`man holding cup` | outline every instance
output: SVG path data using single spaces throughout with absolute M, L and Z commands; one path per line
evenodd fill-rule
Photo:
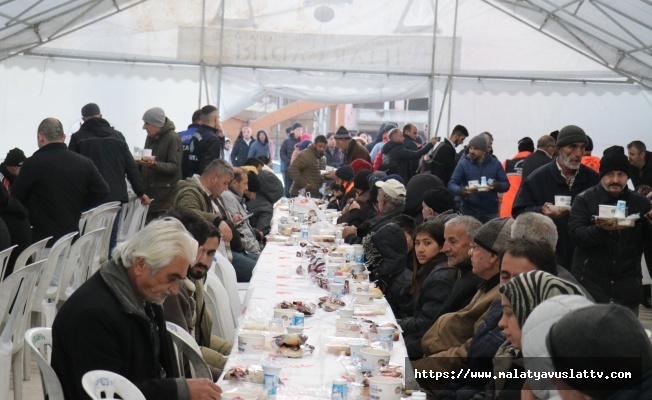
M 565 207 L 557 207 L 555 203 L 555 196 L 570 196 L 571 202 L 580 193 L 598 184 L 600 178 L 596 172 L 581 164 L 584 148 L 588 142 L 588 137 L 582 128 L 570 124 L 560 130 L 556 146 L 560 155 L 552 162 L 537 169 L 523 181 L 521 188 L 514 201 L 512 212 L 514 218 L 525 212 L 534 212 L 543 214 L 551 218 L 557 227 L 559 238 L 557 244 L 556 253 L 558 264 L 567 269 L 571 268 L 574 246 L 570 239 L 568 232 L 569 209 Z
M 638 306 L 642 300 L 641 269 L 641 261 L 644 245 L 652 242 L 652 227 L 648 219 L 643 218 L 630 225 L 627 220 L 612 218 L 595 218 L 601 205 L 615 205 L 619 201 L 625 201 L 630 216 L 636 214 L 649 215 L 652 205 L 644 196 L 628 189 L 627 184 L 630 168 L 628 160 L 624 153 L 604 155 L 600 165 L 600 183 L 577 196 L 571 210 L 568 226 L 571 238 L 577 247 L 573 259 L 572 272 L 598 303 L 617 303 L 630 308 L 634 313 L 638 314 Z

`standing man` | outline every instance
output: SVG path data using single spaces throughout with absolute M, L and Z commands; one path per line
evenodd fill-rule
M 0 165 L 0 182 L 5 188 L 8 193 L 11 194 L 11 187 L 19 173 L 22 166 L 26 158 L 24 152 L 18 148 L 14 148 L 8 152 L 4 161 Z
M 201 109 L 195 111 L 192 116 L 192 122 L 185 131 L 179 132 L 179 136 L 181 140 L 182 146 L 182 177 L 187 177 L 192 175 L 189 169 L 189 162 L 190 150 L 189 146 L 190 142 L 192 136 L 195 132 L 201 125 Z
M 105 198 L 106 202 L 118 201 L 122 203 L 129 202 L 125 175 L 129 181 L 133 190 L 141 200 L 142 204 L 148 205 L 151 201 L 145 193 L 141 176 L 135 161 L 122 134 L 110 126 L 109 122 L 102 118 L 99 106 L 93 103 L 88 103 L 81 110 L 83 123 L 78 131 L 71 135 L 69 149 L 92 160 L 109 187 L 111 193 Z M 116 217 L 111 233 L 109 250 L 116 246 L 119 223 L 119 217 Z
M 344 165 L 350 165 L 354 161 L 361 158 L 371 164 L 372 162 L 369 153 L 365 148 L 352 138 L 348 130 L 344 127 L 340 126 L 334 136 L 337 145 L 344 153 Z
M 393 128 L 389 133 L 389 141 L 382 147 L 382 164 L 394 171 L 406 182 L 413 176 L 414 172 L 410 173 L 412 167 L 411 162 L 416 161 L 431 150 L 436 142 L 437 138 L 432 136 L 429 143 L 424 146 L 420 149 L 416 149 L 416 145 L 413 140 L 414 150 L 408 150 L 405 145 L 405 139 L 406 135 L 397 128 Z
M 413 124 L 406 124 L 403 129 L 404 143 L 404 149 L 411 151 L 417 151 L 422 146 L 417 142 L 418 134 L 418 128 Z M 420 158 L 415 160 L 409 160 L 408 165 L 408 173 L 406 183 L 413 176 L 416 174 L 419 164 Z
M 469 136 L 468 130 L 463 125 L 456 125 L 450 136 L 443 141 L 428 157 L 428 162 L 424 167 L 426 172 L 428 172 L 428 166 L 430 173 L 438 177 L 446 184 L 447 186 L 455 168 L 456 148 L 458 145 L 463 144 L 464 140 Z
M 511 159 L 506 160 L 503 164 L 507 178 L 510 184 L 509 190 L 503 194 L 500 204 L 500 218 L 511 216 L 513 203 L 517 193 L 520 188 L 522 181 L 522 177 L 523 163 L 526 157 L 530 155 L 534 150 L 533 140 L 528 137 L 526 137 L 518 141 L 518 153 Z
M 343 151 L 337 146 L 335 138 L 334 139 L 335 133 L 330 131 L 326 136 L 328 142 L 327 144 L 327 148 L 325 153 L 326 157 L 326 164 L 336 169 L 343 165 L 344 157 Z
M 297 122 L 287 129 L 288 137 L 282 144 L 279 154 L 281 159 L 281 171 L 283 174 L 284 182 L 284 197 L 289 198 L 290 196 L 290 190 L 293 182 L 288 171 L 291 164 L 291 159 L 296 145 L 300 143 L 300 138 L 303 133 L 303 128 L 301 124 Z
M 198 245 L 178 220 L 170 218 L 151 222 L 136 235 L 115 247 L 112 260 L 105 262 L 95 274 L 75 291 L 58 312 L 52 327 L 52 367 L 60 380 L 65 398 L 80 399 L 88 397 L 82 385 L 83 374 L 93 370 L 105 370 L 117 373 L 129 380 L 149 399 L 220 399 L 221 389 L 209 379 L 181 379 L 177 366 L 174 347 L 163 316 L 162 304 L 169 295 L 177 295 L 179 282 L 187 277 L 189 266 L 196 260 Z
M 644 143 L 640 141 L 633 141 L 627 145 L 629 162 L 631 165 L 630 178 L 635 188 L 641 185 L 645 185 L 652 186 L 652 153 L 646 150 L 646 147 Z
M 234 144 L 233 149 L 231 153 L 231 162 L 234 167 L 238 167 L 243 166 L 246 161 L 248 157 L 250 147 L 252 143 L 255 139 L 252 138 L 252 128 L 248 125 L 244 125 L 241 129 L 240 133 Z
M 487 139 L 481 133 L 470 140 L 468 148 L 468 154 L 463 157 L 456 167 L 449 183 L 448 188 L 461 199 L 461 211 L 463 215 L 473 216 L 483 223 L 498 217 L 498 193 L 504 193 L 511 187 L 503 168 L 499 161 L 490 154 Z M 469 187 L 469 181 L 474 180 L 480 182 L 482 177 L 486 178 L 488 188 L 483 192 L 479 192 L 478 188 Z
M 556 150 L 556 142 L 555 138 L 549 135 L 544 135 L 537 141 L 537 147 L 532 154 L 525 158 L 523 162 L 522 179 L 523 181 L 533 172 L 540 167 L 550 163 Z
M 182 149 L 181 140 L 175 130 L 174 123 L 166 117 L 163 109 L 156 107 L 146 111 L 142 118 L 144 122 L 143 128 L 147 133 L 144 149 L 152 149 L 153 159 L 144 159 L 136 162 L 140 167 L 146 192 L 152 200 L 148 212 L 147 221 L 150 221 L 165 213 L 173 204 L 177 183 L 181 178 L 181 165 Z
M 520 190 L 516 197 L 512 210 L 512 215 L 516 217 L 524 212 L 534 212 L 541 213 L 553 219 L 558 231 L 558 238 L 556 250 L 558 264 L 567 269 L 571 268 L 574 249 L 574 245 L 570 238 L 568 231 L 569 211 L 557 209 L 554 205 L 556 195 L 570 196 L 572 202 L 578 194 L 598 184 L 599 180 L 598 173 L 580 164 L 588 139 L 582 128 L 570 124 L 560 130 L 556 146 L 560 154 L 553 162 L 549 163 L 533 172 L 528 178 L 524 179 Z
M 625 201 L 629 215 L 639 214 L 647 215 L 652 208 L 649 200 L 637 193 L 628 189 L 627 184 L 630 168 L 627 157 L 622 154 L 605 155 L 600 162 L 600 183 L 577 195 L 573 203 L 568 226 L 570 237 L 577 246 L 573 257 L 572 272 L 598 303 L 617 303 L 629 308 L 638 316 L 638 305 L 642 302 L 641 261 L 645 243 L 652 243 L 652 226 L 647 218 L 640 219 L 632 227 L 619 225 L 615 220 L 594 218 L 599 212 L 599 205 L 615 205 L 619 201 Z
M 325 136 L 320 135 L 315 138 L 314 143 L 309 145 L 305 150 L 301 151 L 289 167 L 288 171 L 293 181 L 290 191 L 290 195 L 294 197 L 298 195 L 300 190 L 305 189 L 313 197 L 320 198 L 319 190 L 323 182 L 321 171 L 325 170 L 326 162 L 324 155 L 327 145 L 327 140 Z
M 190 140 L 189 147 L 190 154 L 189 155 L 188 168 L 190 175 L 183 177 L 184 179 L 195 174 L 201 174 L 208 164 L 215 159 L 221 158 L 222 151 L 222 146 L 217 134 L 221 129 L 221 125 L 217 108 L 211 105 L 207 105 L 201 109 L 200 120 L 201 124 L 193 134 Z
M 59 119 L 47 118 L 41 122 L 37 130 L 38 149 L 30 158 L 26 159 L 12 188 L 12 196 L 20 201 L 27 207 L 32 228 L 33 242 L 52 236 L 47 246 L 49 247 L 65 234 L 78 231 L 82 211 L 99 205 L 109 195 L 109 187 L 91 160 L 69 150 L 65 143 L 65 134 Z

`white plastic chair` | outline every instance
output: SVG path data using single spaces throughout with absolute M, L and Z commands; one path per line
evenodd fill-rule
M 140 202 L 140 198 L 132 195 L 127 203 L 122 204 L 122 208 L 120 214 L 118 233 L 117 242 L 122 242 L 127 238 L 130 226 L 133 219 L 134 213 Z
M 61 271 L 57 284 L 53 285 L 48 288 L 45 296 L 47 300 L 42 303 L 45 307 L 58 307 L 86 280 L 95 260 L 94 254 L 105 228 L 102 228 L 88 233 L 77 240 L 70 249 L 69 254 Z
M 234 267 L 228 259 L 221 254 L 216 252 L 214 267 L 210 270 L 215 272 L 216 276 L 220 279 L 225 289 L 228 296 L 231 309 L 231 313 L 233 318 L 234 324 L 236 324 L 242 312 L 242 305 L 240 300 L 239 291 L 242 286 L 243 290 L 247 290 L 248 283 L 241 284 L 237 282 L 237 279 Z
M 83 235 L 85 231 L 86 225 L 88 220 L 92 214 L 94 210 L 93 208 L 82 213 L 80 217 L 79 226 L 79 231 L 80 235 Z
M 212 333 L 217 336 L 231 341 L 235 336 L 235 331 L 236 325 L 232 318 L 229 300 L 226 290 L 218 278 L 212 274 L 207 274 L 207 278 L 204 287 L 204 300 L 213 318 Z
M 86 373 L 82 378 L 82 386 L 91 399 L 96 400 L 116 399 L 116 395 L 125 400 L 146 400 L 145 396 L 134 384 L 124 377 L 113 372 L 102 370 L 94 370 Z
M 118 203 L 118 205 L 110 206 L 103 205 L 96 208 L 86 224 L 86 232 L 94 231 L 101 228 L 105 229 L 103 236 L 100 242 L 100 247 L 96 253 L 97 263 L 96 261 L 97 266 L 108 260 L 109 247 L 111 234 L 116 217 L 121 208 L 118 202 L 112 202 L 114 203 Z M 94 269 L 91 274 L 95 272 Z
M 17 246 L 18 245 L 15 245 L 1 251 L 0 252 L 0 281 L 2 281 L 4 276 L 7 265 L 12 252 Z
M 43 257 L 43 251 L 48 241 L 52 238 L 51 236 L 34 243 L 22 251 L 20 255 L 17 258 L 14 265 L 14 272 L 21 269 L 30 262 L 34 262 L 39 261 L 47 257 Z M 34 257 L 34 259 L 31 258 Z
M 204 378 L 213 379 L 209 368 L 202 356 L 200 348 L 196 341 L 189 333 L 179 326 L 171 322 L 166 322 L 168 331 L 170 334 L 176 350 L 178 366 L 182 374 L 184 370 L 183 363 L 184 356 L 186 357 L 190 364 L 192 378 Z
M 652 279 L 650 276 L 647 266 L 645 258 L 645 254 L 644 256 L 643 254 L 641 263 L 642 273 L 642 284 L 645 285 L 651 285 L 652 283 Z
M 50 365 L 50 361 L 52 342 L 52 337 L 51 328 L 32 328 L 25 333 L 25 341 L 27 344 L 36 355 L 37 364 L 40 372 L 44 394 L 48 396 L 48 400 L 65 400 L 60 382 L 57 375 Z M 30 353 L 26 351 L 25 354 Z
M 28 325 L 31 321 L 31 326 L 43 326 L 51 328 L 56 314 L 56 304 L 50 304 L 48 299 L 46 299 L 46 293 L 49 288 L 53 276 L 58 267 L 61 267 L 67 260 L 72 241 L 77 232 L 73 232 L 63 236 L 54 243 L 48 256 L 44 269 L 35 286 L 31 310 L 32 314 L 32 319 L 28 318 Z M 30 380 L 31 356 L 31 352 L 25 352 L 24 365 L 24 374 L 25 380 Z
M 13 366 L 14 400 L 22 400 L 23 361 L 24 335 L 26 328 L 27 319 L 31 305 L 34 286 L 45 265 L 45 260 L 41 260 L 16 271 L 0 283 L 0 321 L 4 322 L 0 330 L 0 399 L 9 399 L 9 386 L 10 370 Z
M 125 240 L 131 237 L 139 231 L 144 227 L 146 223 L 146 219 L 149 207 L 149 205 L 144 205 L 140 203 L 138 198 L 131 221 Z

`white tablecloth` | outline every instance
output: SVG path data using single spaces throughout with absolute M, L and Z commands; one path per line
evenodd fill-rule
M 314 315 L 305 318 L 304 334 L 308 337 L 307 343 L 315 347 L 314 354 L 295 359 L 277 357 L 273 350 L 266 351 L 261 355 L 243 355 L 237 351 L 237 333 L 244 329 L 267 323 L 273 316 L 274 305 L 284 300 L 302 300 L 317 304 L 319 298 L 329 294 L 311 281 L 307 275 L 301 276 L 295 271 L 300 264 L 307 268 L 307 259 L 295 256 L 300 246 L 289 246 L 276 242 L 267 244 L 257 263 L 245 300 L 243 314 L 239 321 L 233 351 L 226 366 L 225 371 L 234 366 L 261 365 L 273 360 L 282 367 L 281 376 L 284 387 L 280 391 L 277 399 L 303 398 L 308 399 L 330 399 L 332 382 L 346 372 L 337 355 L 327 353 L 324 344 L 335 337 L 335 320 L 339 317 L 337 312 L 327 312 L 319 308 Z M 402 336 L 399 341 L 394 342 L 390 363 L 404 366 L 407 354 Z M 373 302 L 381 306 L 385 305 L 386 314 L 366 318 L 378 323 L 397 322 L 391 310 L 384 298 Z M 227 391 L 231 386 L 221 379 L 218 383 Z M 349 306 L 352 301 L 352 296 L 347 295 L 342 298 Z M 266 332 L 270 338 L 274 335 L 270 332 Z

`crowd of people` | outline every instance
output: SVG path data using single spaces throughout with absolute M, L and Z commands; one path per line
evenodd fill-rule
M 82 211 L 108 201 L 128 201 L 128 186 L 149 208 L 147 226 L 133 238 L 117 244 L 117 224 L 113 227 L 111 259 L 64 303 L 53 324 L 52 363 L 67 398 L 84 398 L 81 376 L 90 369 L 112 370 L 132 380 L 148 398 L 167 399 L 220 398 L 220 388 L 209 380 L 183 378 L 185 372 L 177 370 L 165 320 L 174 322 L 192 334 L 215 375 L 221 373 L 233 344 L 211 334 L 212 315 L 204 308 L 203 283 L 217 251 L 232 261 L 239 282 L 249 282 L 272 226 L 273 206 L 281 197 L 311 196 L 342 212 L 337 222 L 347 224 L 341 234 L 346 243 L 363 245 L 370 277 L 383 292 L 400 325 L 416 378 L 432 399 L 550 398 L 559 390 L 562 398 L 646 398 L 652 395 L 652 347 L 637 317 L 640 304 L 650 304 L 641 281 L 641 261 L 644 254 L 652 267 L 652 157 L 642 141 L 607 148 L 600 159 L 592 154 L 593 142 L 581 127 L 570 125 L 534 141 L 528 137 L 515 142 L 516 156 L 501 163 L 493 154 L 493 135 L 487 131 L 473 136 L 460 124 L 445 138 L 422 139 L 415 124 L 383 124 L 374 137 L 353 134 L 343 126 L 325 136 L 306 134 L 300 122 L 291 125 L 279 150 L 282 182 L 270 168 L 274 152 L 266 131 L 243 126 L 233 147 L 223 131 L 216 106 L 197 109 L 187 130 L 181 132 L 158 106 L 144 112 L 145 146 L 152 156 L 134 159 L 122 134 L 103 118 L 98 105 L 90 103 L 81 108 L 83 123 L 66 147 L 62 124 L 52 117 L 42 121 L 37 130 L 38 150 L 29 158 L 19 149 L 10 150 L 0 168 L 0 246 L 19 245 L 17 253 L 36 241 L 50 237 L 49 246 L 66 233 L 77 231 Z M 499 380 L 448 375 L 437 380 L 418 374 L 419 370 L 447 373 L 461 369 L 474 372 L 525 371 L 532 356 L 551 360 L 542 370 L 561 372 L 588 367 L 607 373 L 631 366 L 632 357 L 639 361 L 632 377 L 605 382 L 566 378 L 537 381 L 518 376 Z M 598 217 L 601 205 L 615 206 L 624 201 L 630 220 Z M 14 257 L 5 274 L 12 274 Z

